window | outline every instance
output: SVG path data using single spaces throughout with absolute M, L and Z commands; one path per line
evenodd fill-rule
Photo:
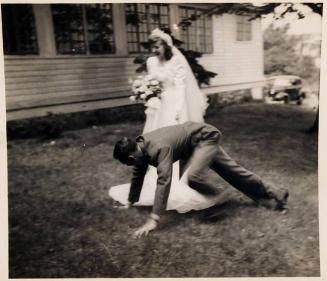
M 180 20 L 187 19 L 193 16 L 200 16 L 200 17 L 190 23 L 192 24 L 180 32 L 181 34 L 181 39 L 184 43 L 184 47 L 189 50 L 198 51 L 204 53 L 212 53 L 212 21 L 211 17 L 205 15 L 201 16 L 202 11 L 201 10 L 189 7 L 179 7 L 179 12 Z
M 86 6 L 86 17 L 88 29 L 88 33 L 87 38 L 88 38 L 89 50 L 91 54 L 98 54 L 115 53 L 114 36 L 113 24 L 112 13 L 112 9 L 111 4 L 93 4 Z
M 53 4 L 52 9 L 56 45 L 58 54 L 108 54 L 115 53 L 115 49 L 113 29 L 112 10 L 111 4 L 89 4 L 85 5 L 71 4 Z
M 252 39 L 252 21 L 249 21 L 249 17 L 243 16 L 237 16 L 237 20 L 236 29 L 237 27 L 236 34 L 236 40 L 239 41 L 251 41 Z
M 32 5 L 28 4 L 1 4 L 2 12 L 3 29 L 3 33 L 4 55 L 19 55 L 38 54 L 38 49 L 36 32 L 35 23 Z
M 125 10 L 127 30 L 127 45 L 129 53 L 144 53 L 148 51 L 140 44 L 147 41 L 149 35 L 153 29 L 158 28 L 169 28 L 169 9 L 168 5 L 164 4 L 154 4 L 135 3 L 131 4 L 125 4 Z

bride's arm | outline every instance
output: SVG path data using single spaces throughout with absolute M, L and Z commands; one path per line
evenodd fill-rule
M 157 58 L 155 57 L 149 57 L 146 62 L 147 70 L 148 74 L 153 78 L 158 79 L 158 75 L 156 69 L 155 71 L 155 66 Z
M 177 58 L 174 64 L 174 76 L 173 76 L 175 88 L 176 107 L 177 119 L 179 119 L 184 105 L 185 104 L 186 86 L 186 70 L 184 65 L 182 64 L 184 63 Z

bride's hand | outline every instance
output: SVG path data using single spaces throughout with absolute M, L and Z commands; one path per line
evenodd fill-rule
M 133 235 L 134 238 L 139 238 L 143 236 L 147 236 L 149 232 L 153 230 L 157 227 L 158 223 L 156 220 L 149 218 L 146 223 L 135 231 Z

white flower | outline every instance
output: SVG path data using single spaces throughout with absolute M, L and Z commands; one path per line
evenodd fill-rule
M 142 81 L 140 80 L 135 80 L 133 84 L 133 87 L 139 88 L 138 87 L 142 86 Z
M 133 101 L 141 99 L 145 101 L 149 96 L 154 95 L 159 95 L 161 91 L 161 82 L 152 76 L 150 75 L 147 75 L 143 76 L 139 76 L 132 82 L 131 89 L 133 94 L 135 94 L 129 99 Z
M 177 24 L 173 24 L 172 26 L 174 30 L 177 30 L 175 31 L 179 30 L 179 26 Z
M 150 75 L 146 75 L 145 77 L 144 75 L 144 81 L 148 81 L 152 79 L 151 78 Z
M 143 84 L 139 89 L 138 87 L 138 91 L 141 92 L 145 92 L 147 90 L 147 86 L 146 88 Z
M 153 80 L 150 81 L 150 85 L 152 86 L 156 86 L 160 84 L 159 83 L 158 81 L 153 79 Z
M 128 98 L 132 101 L 136 101 L 136 97 L 135 96 L 131 96 Z
M 162 88 L 159 87 L 159 85 L 154 85 L 156 86 L 151 86 L 151 90 L 154 91 L 156 91 Z

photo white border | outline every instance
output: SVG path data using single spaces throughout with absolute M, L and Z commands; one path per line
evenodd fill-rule
M 256 277 L 257 280 L 311 280 L 327 280 L 327 186 L 327 155 L 326 151 L 327 143 L 327 126 L 326 122 L 327 118 L 326 106 L 327 102 L 327 25 L 327 3 L 324 4 L 322 23 L 321 69 L 320 70 L 320 93 L 324 93 L 319 96 L 319 146 L 319 157 L 318 161 L 319 165 L 318 171 L 319 177 L 319 231 L 320 253 L 320 277 Z M 9 249 L 8 244 L 8 185 L 7 162 L 6 125 L 6 114 L 5 103 L 6 105 L 4 78 L 4 60 L 3 51 L 0 51 L 0 94 L 0 166 L 0 178 L 2 183 L 0 190 L 0 220 L 1 218 L 0 237 L 1 241 L 0 248 L 0 280 L 17 280 L 8 278 L 9 271 L 8 260 L 8 253 Z M 122 1 L 118 0 L 106 1 L 100 0 L 96 1 L 82 0 L 59 0 L 55 1 L 39 0 L 28 1 L 14 0 L 5 0 L 0 2 L 1 4 L 18 3 L 44 4 L 65 3 L 134 3 L 138 2 L 149 3 L 248 3 L 264 3 L 261 1 L 249 1 L 244 0 L 234 1 L 227 0 L 223 1 L 202 1 L 198 0 L 180 1 L 175 1 L 171 0 L 165 1 L 159 1 L 155 0 L 149 1 Z M 166 280 L 217 280 L 222 279 L 226 281 L 235 280 L 248 281 L 256 278 L 239 277 L 237 278 L 227 278 L 164 278 Z M 157 280 L 162 278 L 84 278 L 84 280 Z M 277 1 L 267 1 L 266 3 L 322 3 L 324 1 L 294 1 L 281 0 Z M 16 279 L 21 281 L 28 280 L 78 280 L 82 278 L 68 279 L 61 278 L 39 279 Z M 2 28 L 0 28 L 0 45 L 2 48 Z

